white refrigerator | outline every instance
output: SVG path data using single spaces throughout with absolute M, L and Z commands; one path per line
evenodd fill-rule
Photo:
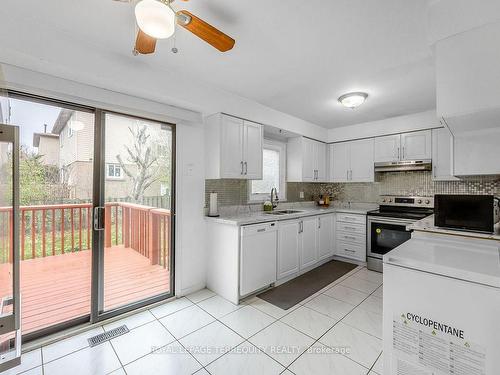
M 411 239 L 384 256 L 383 283 L 384 302 L 383 335 L 384 375 L 500 375 L 500 242 L 437 234 L 414 233 Z

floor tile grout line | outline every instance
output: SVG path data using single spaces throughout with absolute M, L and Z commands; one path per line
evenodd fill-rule
M 326 332 L 321 336 L 310 346 L 302 353 L 288 366 L 285 368 L 288 369 L 295 362 L 308 350 L 317 343 L 328 347 L 328 346 L 319 341 L 323 337 L 329 332 L 340 322 L 355 309 L 359 307 L 359 305 L 365 301 L 371 294 L 369 294 L 366 298 L 357 305 L 355 305 L 354 309 L 353 309 L 338 321 Z M 354 361 L 348 357 L 344 356 L 345 357 L 356 363 L 359 363 L 355 361 Z M 367 333 L 361 330 L 359 330 L 362 332 Z M 353 327 L 349 325 L 350 327 L 354 328 L 356 327 Z M 375 292 L 373 290 L 372 294 Z M 365 368 L 367 367 L 363 366 L 361 366 Z M 376 336 L 370 335 L 374 337 Z M 377 360 L 375 360 L 374 365 L 376 361 Z M 368 369 L 369 373 L 370 369 Z M 347 323 L 342 323 L 345 324 Z

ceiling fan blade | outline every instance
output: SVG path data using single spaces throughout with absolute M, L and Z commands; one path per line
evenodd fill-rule
M 155 38 L 151 37 L 146 34 L 140 29 L 139 28 L 136 40 L 135 49 L 138 53 L 145 54 L 150 54 L 154 52 L 155 51 L 156 43 L 157 40 Z
M 231 50 L 235 44 L 235 40 L 196 16 L 185 10 L 177 11 L 178 19 L 178 24 L 191 32 L 200 38 L 220 51 L 225 52 Z

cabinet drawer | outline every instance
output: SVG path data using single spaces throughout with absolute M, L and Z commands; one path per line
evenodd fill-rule
M 362 261 L 366 261 L 366 246 L 359 244 L 348 243 L 341 241 L 337 241 L 336 252 L 337 255 Z
M 366 232 L 366 226 L 362 224 L 354 224 L 343 222 L 338 222 L 337 221 L 336 226 L 337 231 L 341 231 L 356 234 L 363 234 L 363 236 Z
M 337 231 L 337 232 L 336 236 L 337 240 L 350 243 L 355 243 L 363 245 L 367 244 L 366 243 L 366 237 L 365 233 L 357 233 L 349 232 Z
M 358 224 L 366 224 L 366 217 L 365 215 L 347 214 L 341 213 L 337 213 L 337 222 L 357 223 Z

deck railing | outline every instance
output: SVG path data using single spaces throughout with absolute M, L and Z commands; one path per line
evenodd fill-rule
M 92 249 L 92 206 L 89 202 L 80 204 L 72 204 L 21 206 L 19 214 L 20 220 L 20 251 L 22 260 L 39 258 Z M 105 247 L 120 246 L 131 248 L 150 259 L 151 264 L 158 264 L 168 269 L 170 260 L 170 210 L 123 202 L 111 202 L 105 204 Z M 8 262 L 12 257 L 11 249 L 12 237 L 12 208 L 0 207 L 0 263 Z

